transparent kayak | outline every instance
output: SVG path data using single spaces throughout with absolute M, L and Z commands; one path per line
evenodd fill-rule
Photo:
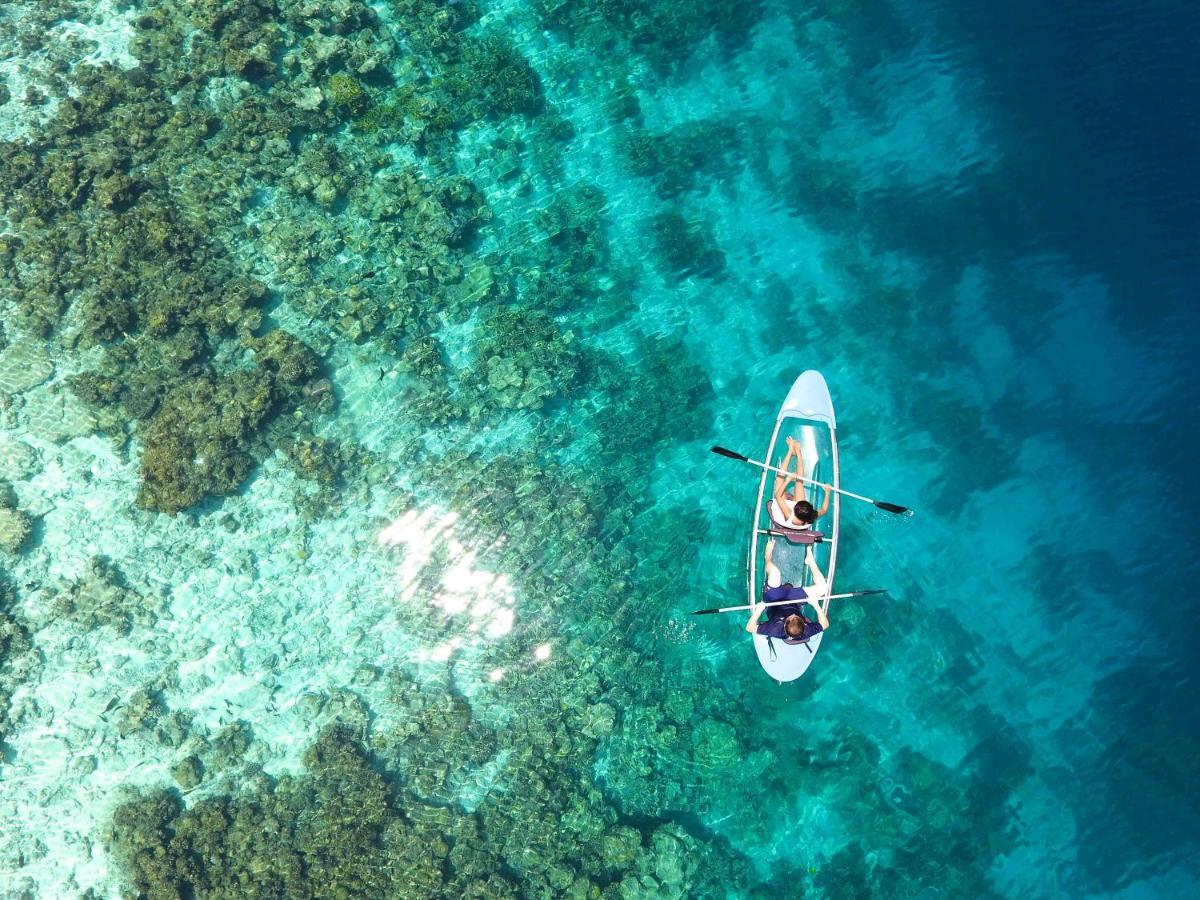
M 814 535 L 785 528 L 777 519 L 772 498 L 777 473 L 763 469 L 753 514 L 747 565 L 749 603 L 761 602 L 765 582 L 764 555 L 768 540 L 775 539 L 774 562 L 781 570 L 783 581 L 804 587 L 812 603 L 827 611 L 836 569 L 840 496 L 832 491 L 828 511 L 812 527 L 822 538 L 814 541 Z M 763 460 L 777 468 L 787 452 L 787 435 L 795 439 L 802 449 L 806 477 L 840 487 L 835 415 L 829 390 L 821 373 L 808 369 L 797 378 L 781 406 Z M 800 644 L 789 644 L 760 635 L 751 636 L 759 660 L 766 673 L 782 684 L 799 678 L 809 668 L 825 636 L 822 632 Z M 825 489 L 806 485 L 806 498 L 820 510 Z M 805 560 L 809 552 L 823 578 L 818 578 Z M 812 618 L 811 608 L 804 613 Z

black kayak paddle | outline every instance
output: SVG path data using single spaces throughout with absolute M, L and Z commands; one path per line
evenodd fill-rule
M 846 496 L 873 504 L 877 508 L 896 514 L 913 515 L 913 510 L 896 504 L 880 501 L 823 483 L 804 478 L 800 478 L 794 473 L 749 458 L 736 452 L 720 446 L 712 446 L 711 451 L 719 455 L 740 461 L 824 488 Z
M 735 606 L 700 610 L 689 613 L 693 615 L 699 615 L 720 613 L 732 611 L 748 610 L 760 605 L 766 607 L 800 603 L 800 600 L 782 600 L 759 604 Z M 810 598 L 819 601 L 825 599 L 831 600 L 870 595 L 874 594 L 887 593 L 887 589 L 875 589 L 873 590 L 864 590 L 831 595 L 827 597 L 816 597 Z

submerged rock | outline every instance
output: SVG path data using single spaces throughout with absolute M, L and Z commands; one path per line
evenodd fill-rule
M 707 768 L 731 770 L 737 767 L 744 759 L 744 752 L 732 726 L 722 721 L 707 716 L 700 722 L 693 735 L 694 757 L 697 765 Z
M 203 776 L 203 769 L 199 759 L 194 755 L 189 755 L 172 767 L 171 776 L 183 791 L 191 790 L 199 785 Z
M 57 385 L 50 385 L 29 393 L 29 402 L 26 407 L 26 421 L 30 432 L 40 438 L 57 443 L 94 434 L 98 424 L 96 417 L 75 394 L 59 389 Z
M 12 554 L 20 553 L 32 530 L 32 521 L 28 515 L 18 509 L 0 507 L 0 550 Z
M 0 480 L 14 481 L 23 479 L 38 470 L 37 453 L 31 446 L 17 439 L 0 435 Z
M 0 393 L 18 394 L 44 383 L 52 375 L 54 367 L 44 343 L 33 339 L 21 339 L 0 351 Z
M 49 610 L 52 617 L 69 620 L 85 633 L 101 628 L 111 628 L 116 634 L 127 635 L 136 627 L 147 628 L 156 622 L 161 599 L 153 594 L 144 594 L 131 588 L 118 567 L 106 557 L 98 557 L 91 560 L 83 575 L 53 588 Z
M 17 497 L 11 486 L 6 481 L 0 481 L 0 551 L 15 554 L 21 551 L 32 530 L 32 519 L 28 514 L 17 508 Z

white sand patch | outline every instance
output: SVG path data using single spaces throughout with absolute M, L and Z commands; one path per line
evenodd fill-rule
M 51 32 L 57 38 L 72 36 L 97 44 L 95 49 L 79 62 L 91 64 L 111 63 L 125 69 L 135 68 L 140 63 L 128 50 L 134 34 L 133 21 L 139 10 L 131 4 L 124 10 L 117 9 L 113 0 L 102 0 L 88 5 L 93 17 L 88 22 L 64 21 Z
M 129 47 L 134 34 L 133 21 L 139 10 L 132 5 L 119 10 L 114 0 L 100 0 L 87 4 L 88 18 L 84 21 L 62 20 L 47 30 L 37 50 L 26 52 L 17 41 L 22 30 L 39 27 L 26 20 L 37 3 L 11 3 L 0 21 L 0 84 L 6 86 L 10 96 L 7 102 L 0 105 L 0 140 L 14 140 L 28 133 L 29 129 L 52 118 L 61 99 L 46 88 L 57 59 L 66 59 L 69 65 L 110 63 L 124 69 L 135 68 L 139 61 L 129 53 Z M 29 87 L 46 94 L 45 102 L 33 106 L 24 100 Z

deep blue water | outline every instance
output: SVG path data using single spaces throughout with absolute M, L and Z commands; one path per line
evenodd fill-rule
M 1109 671 L 1095 681 L 1075 721 L 1058 729 L 1074 794 L 1079 868 L 1071 893 L 1121 891 L 1134 878 L 1180 866 L 1191 878 L 1136 890 L 1139 895 L 1181 896 L 1195 891 L 1195 843 L 1200 816 L 1196 688 L 1200 665 L 1191 630 L 1200 606 L 1194 592 L 1198 571 L 1193 514 L 1200 497 L 1195 463 L 1200 425 L 1197 420 L 1200 248 L 1200 76 L 1191 59 L 1200 19 L 1193 4 L 945 4 L 922 8 L 928 53 L 969 81 L 1002 154 L 1001 164 L 952 193 L 927 184 L 919 191 L 880 196 L 868 211 L 883 240 L 937 271 L 978 263 L 993 271 L 1038 268 L 1049 295 L 1032 300 L 1018 284 L 989 301 L 1023 335 L 1006 365 L 1015 383 L 1050 378 L 1053 390 L 1030 404 L 999 397 L 986 412 L 1007 442 L 1034 432 L 1054 434 L 1065 452 L 1088 468 L 1083 479 L 1059 479 L 1051 465 L 1031 474 L 1035 489 L 1021 501 L 1038 507 L 1027 519 L 997 505 L 981 539 L 1012 547 L 1038 576 L 1034 590 L 1045 602 L 1022 617 L 1022 628 L 1111 656 Z M 1051 674 L 1035 654 L 1010 684 L 1013 704 Z M 1003 605 L 975 595 L 958 599 L 985 603 L 999 619 L 1012 615 Z M 1103 553 L 1072 551 L 1074 539 L 1093 545 L 1097 536 Z M 1093 314 L 1106 323 L 1101 329 L 1085 323 Z M 945 599 L 956 596 L 952 584 L 943 584 Z
M 1015 160 L 1004 181 L 1009 195 L 993 219 L 1016 226 L 989 233 L 989 250 L 1003 252 L 1033 236 L 1044 249 L 1059 253 L 1107 281 L 1114 332 L 1095 347 L 1068 348 L 1113 362 L 1117 376 L 1096 399 L 1121 411 L 1098 430 L 1085 417 L 1069 415 L 1056 423 L 1095 465 L 1098 475 L 1090 488 L 1097 509 L 1119 510 L 1130 531 L 1110 541 L 1116 566 L 1104 576 L 1121 578 L 1122 593 L 1110 607 L 1092 579 L 1073 577 L 1070 564 L 1050 570 L 1064 602 L 1075 592 L 1091 610 L 1075 627 L 1102 644 L 1131 642 L 1130 657 L 1096 684 L 1087 704 L 1097 724 L 1093 747 L 1076 745 L 1075 775 L 1084 787 L 1078 852 L 1089 891 L 1119 890 L 1131 873 L 1154 871 L 1185 860 L 1194 880 L 1195 843 L 1200 816 L 1196 749 L 1200 726 L 1195 695 L 1200 663 L 1190 632 L 1200 606 L 1193 591 L 1198 569 L 1192 518 L 1200 493 L 1194 461 L 1198 444 L 1197 287 L 1200 283 L 1200 176 L 1200 79 L 1189 49 L 1200 34 L 1200 15 L 1192 3 L 1022 5 L 946 4 L 947 34 L 983 74 L 984 94 L 1002 120 Z M 1149 385 L 1117 363 L 1130 342 L 1150 349 L 1147 364 L 1162 373 Z M 1194 881 L 1160 887 L 1161 896 L 1194 892 Z M 1044 502 L 1057 503 L 1051 482 Z M 1090 531 L 1086 516 L 1077 527 Z

